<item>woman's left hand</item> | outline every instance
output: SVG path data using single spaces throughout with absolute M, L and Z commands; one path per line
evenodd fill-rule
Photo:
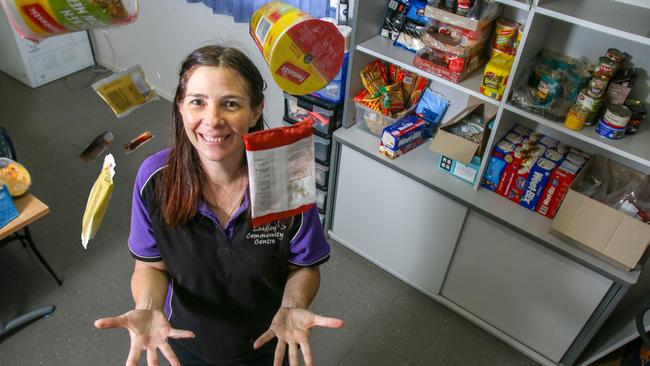
M 254 342 L 254 349 L 259 348 L 274 337 L 278 337 L 278 342 L 276 347 L 274 361 L 274 366 L 281 366 L 285 353 L 286 347 L 289 346 L 289 362 L 290 366 L 298 366 L 298 348 L 302 351 L 305 366 L 313 366 L 312 356 L 309 341 L 309 335 L 311 328 L 316 326 L 330 328 L 339 328 L 343 327 L 343 321 L 339 319 L 319 316 L 306 309 L 298 308 L 281 308 L 274 317 L 269 329 Z

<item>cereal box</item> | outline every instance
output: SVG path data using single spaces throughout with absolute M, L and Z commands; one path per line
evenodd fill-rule
M 410 116 L 383 129 L 380 151 L 390 158 L 393 159 L 415 148 L 423 142 L 423 135 L 426 122 L 415 116 Z
M 508 164 L 504 158 L 515 150 L 515 145 L 511 142 L 504 139 L 496 146 L 488 163 L 482 184 L 482 186 L 492 191 L 496 191 L 500 180 L 505 168 Z
M 545 158 L 539 158 L 531 168 L 526 182 L 526 186 L 524 190 L 519 203 L 530 210 L 535 210 L 552 172 L 556 168 L 556 163 Z
M 549 218 L 553 218 L 557 212 L 563 199 L 580 170 L 582 166 L 579 166 L 573 163 L 567 158 L 552 172 L 548 182 L 544 190 L 536 208 L 537 212 Z

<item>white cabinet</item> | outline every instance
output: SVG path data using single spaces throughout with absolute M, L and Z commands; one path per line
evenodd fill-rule
M 340 155 L 339 175 L 332 235 L 336 239 L 403 280 L 429 294 L 438 294 L 467 210 L 464 206 L 394 171 L 350 148 L 343 146 Z
M 559 362 L 614 282 L 548 249 L 476 212 L 470 210 L 442 289 L 442 296 L 555 362 Z

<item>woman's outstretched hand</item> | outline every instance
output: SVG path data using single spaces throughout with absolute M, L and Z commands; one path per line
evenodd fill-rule
M 176 355 L 167 341 L 167 338 L 181 339 L 195 337 L 192 331 L 173 329 L 167 319 L 161 311 L 155 310 L 149 310 L 135 309 L 119 316 L 99 319 L 94 322 L 94 326 L 99 329 L 114 328 L 126 328 L 129 332 L 131 340 L 130 348 L 126 364 L 126 366 L 136 366 L 141 356 L 142 351 L 146 350 L 148 366 L 159 366 L 157 351 L 158 348 L 172 366 L 181 366 L 179 361 Z
M 339 319 L 319 316 L 306 309 L 298 308 L 281 308 L 276 314 L 269 329 L 254 342 L 254 348 L 257 349 L 276 336 L 278 340 L 275 352 L 274 362 L 274 366 L 281 366 L 288 345 L 289 351 L 289 360 L 290 366 L 298 366 L 298 349 L 300 348 L 304 360 L 305 366 L 313 366 L 312 355 L 309 340 L 310 329 L 314 327 L 339 328 L 343 327 L 343 321 Z

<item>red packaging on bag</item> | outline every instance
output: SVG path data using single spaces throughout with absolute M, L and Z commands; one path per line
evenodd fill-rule
M 265 130 L 244 135 L 249 175 L 249 184 L 251 208 L 252 226 L 256 227 L 265 225 L 273 221 L 289 218 L 307 210 L 314 206 L 316 201 L 315 168 L 315 161 L 312 128 L 312 120 L 308 118 L 289 127 L 282 127 Z

